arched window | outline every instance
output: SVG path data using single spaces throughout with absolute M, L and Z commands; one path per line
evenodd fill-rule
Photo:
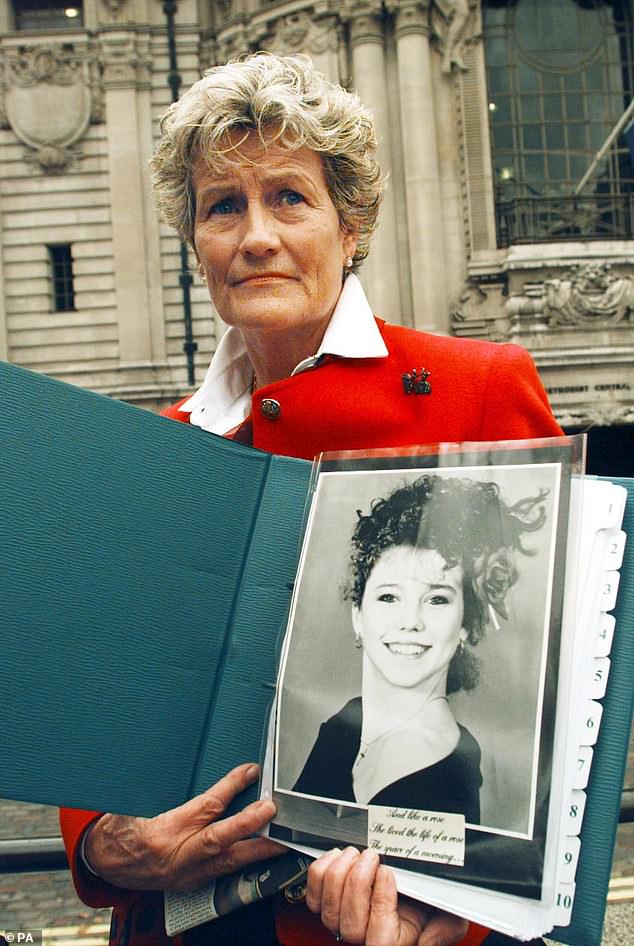
M 493 166 L 495 171 L 498 238 L 500 245 L 554 240 L 631 238 L 634 234 L 634 141 L 631 152 L 622 132 L 598 164 L 583 191 L 576 196 L 575 189 L 633 98 L 632 27 L 628 0 L 484 0 L 483 9 Z

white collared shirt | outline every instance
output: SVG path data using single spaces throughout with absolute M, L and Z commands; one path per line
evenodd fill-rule
M 229 327 L 218 346 L 201 387 L 178 409 L 190 414 L 190 422 L 206 431 L 222 435 L 240 425 L 251 412 L 251 394 L 253 371 L 241 333 L 236 327 Z M 314 355 L 301 361 L 293 370 L 292 376 L 316 366 L 322 356 L 328 354 L 348 358 L 386 358 L 388 353 L 359 279 L 353 274 L 348 274 L 337 303 L 318 350 Z

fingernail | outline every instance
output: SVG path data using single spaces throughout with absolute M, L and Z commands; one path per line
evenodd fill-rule
M 251 764 L 246 771 L 246 776 L 251 779 L 254 779 L 259 776 L 259 765 L 255 764 Z
M 365 848 L 361 853 L 361 857 L 365 860 L 380 860 L 378 853 L 370 848 Z

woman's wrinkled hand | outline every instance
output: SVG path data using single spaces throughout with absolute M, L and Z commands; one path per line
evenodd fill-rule
M 452 946 L 465 936 L 469 924 L 463 919 L 406 898 L 399 898 L 393 873 L 386 867 L 381 865 L 377 853 L 366 849 L 361 853 L 353 847 L 340 851 L 336 849 L 316 860 L 309 868 L 306 901 L 308 908 L 314 913 L 319 914 L 324 925 L 346 943 L 368 946 Z
M 235 797 L 258 778 L 258 765 L 246 764 L 235 768 L 208 790 L 179 807 L 152 818 L 143 818 L 106 814 L 93 824 L 86 838 L 84 853 L 89 866 L 102 879 L 116 886 L 129 889 L 182 891 L 196 889 L 216 877 L 232 873 L 245 865 L 283 853 L 287 849 L 267 839 L 252 837 L 271 820 L 276 810 L 273 801 L 256 801 L 231 817 L 221 818 L 224 812 Z

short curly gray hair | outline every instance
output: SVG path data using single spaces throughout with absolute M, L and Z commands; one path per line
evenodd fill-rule
M 275 140 L 292 150 L 305 146 L 321 155 L 328 189 L 344 232 L 354 234 L 357 239 L 354 267 L 358 266 L 367 256 L 370 238 L 375 229 L 385 181 L 376 159 L 376 135 L 373 117 L 356 95 L 331 82 L 314 68 L 310 59 L 304 55 L 284 56 L 260 52 L 211 69 L 168 109 L 161 121 L 161 136 L 151 161 L 154 196 L 162 218 L 179 232 L 181 238 L 193 245 L 195 210 L 195 197 L 191 181 L 192 165 L 201 155 L 213 172 L 220 173 L 231 160 L 227 147 L 227 136 L 233 132 L 247 133 L 254 129 L 265 142 L 273 130 Z

